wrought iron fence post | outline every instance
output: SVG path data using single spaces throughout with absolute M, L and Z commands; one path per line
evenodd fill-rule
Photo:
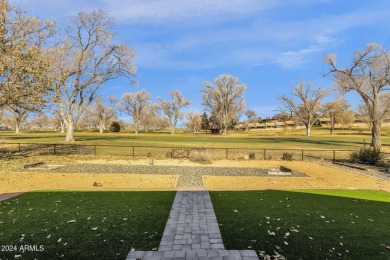
M 264 155 L 263 153 L 264 158 L 262 159 L 266 160 L 266 149 L 264 149 Z
M 228 148 L 226 148 L 226 159 L 228 159 Z
M 135 147 L 133 145 L 132 150 L 132 155 L 134 158 L 135 154 Z
M 333 162 L 335 162 L 336 158 L 336 152 L 337 151 L 333 150 Z
M 19 154 L 21 151 L 21 145 L 22 144 L 18 143 L 18 148 Z
M 302 155 L 301 160 L 304 161 L 304 150 L 302 148 L 302 152 L 301 157 Z
M 94 154 L 96 157 L 96 154 L 97 148 L 95 144 L 94 149 Z

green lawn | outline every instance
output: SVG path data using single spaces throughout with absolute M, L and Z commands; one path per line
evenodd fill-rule
M 267 190 L 269 191 L 218 192 L 210 192 L 226 249 L 252 249 L 258 251 L 264 251 L 269 255 L 274 255 L 276 251 L 289 259 L 390 259 L 390 250 L 385 248 L 390 245 L 390 218 L 390 193 L 379 191 L 346 190 L 282 191 Z
M 56 258 L 75 259 L 119 259 L 123 260 L 131 249 L 140 250 L 151 250 L 158 247 L 166 224 L 175 194 L 175 192 L 31 192 L 15 198 L 0 202 L 0 246 L 11 245 L 17 248 L 17 252 L 0 252 L 0 259 L 13 259 L 15 255 L 22 255 L 24 259 L 52 259 Z M 42 245 L 44 249 L 42 252 L 23 252 L 19 251 L 21 245 Z
M 371 140 L 370 134 L 367 129 L 362 133 L 357 133 L 357 130 L 340 130 L 333 135 L 329 135 L 328 129 L 321 128 L 313 130 L 313 136 L 309 137 L 304 136 L 304 129 L 290 130 L 284 134 L 281 130 L 268 130 L 233 133 L 227 136 L 199 134 L 179 134 L 171 135 L 167 133 L 149 133 L 136 135 L 128 132 L 112 133 L 106 133 L 100 134 L 96 132 L 81 131 L 75 133 L 75 138 L 78 143 L 96 145 L 103 144 L 107 145 L 134 146 L 164 146 L 169 147 L 174 146 L 197 147 L 221 147 L 244 148 L 306 148 L 349 149 L 363 146 L 364 141 L 369 144 Z M 52 132 L 28 131 L 17 135 L 10 131 L 0 131 L 0 139 L 10 142 L 55 143 L 64 143 L 64 135 L 57 132 Z M 390 145 L 390 129 L 384 128 L 382 132 L 382 140 L 383 144 Z

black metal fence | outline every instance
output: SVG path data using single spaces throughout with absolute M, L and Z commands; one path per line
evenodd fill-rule
M 268 160 L 275 160 L 291 158 L 291 159 L 304 161 L 305 160 L 344 160 L 349 158 L 349 153 L 354 150 L 344 149 L 305 149 L 283 148 L 243 148 L 209 147 L 181 147 L 147 146 L 126 146 L 104 145 L 70 144 L 48 144 L 26 143 L 0 143 L 0 155 L 6 156 L 19 155 L 113 155 L 137 157 L 170 158 L 187 158 L 197 152 L 204 152 L 212 159 L 245 159 Z

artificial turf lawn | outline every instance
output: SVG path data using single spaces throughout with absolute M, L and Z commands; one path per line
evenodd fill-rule
M 169 215 L 175 194 L 175 192 L 32 192 L 4 201 L 0 203 L 0 246 L 4 249 L 0 253 L 0 259 L 13 259 L 15 255 L 22 255 L 23 259 L 53 259 L 57 258 L 74 259 L 125 259 L 130 249 L 141 250 L 151 250 L 158 247 Z M 25 245 L 42 245 L 45 249 L 40 252 L 27 252 L 23 253 L 18 249 Z M 18 248 L 13 252 L 7 252 L 6 245 Z
M 251 249 L 264 252 L 269 255 L 275 255 L 275 251 L 289 259 L 390 259 L 390 250 L 385 247 L 390 245 L 390 193 L 379 191 L 344 190 L 328 191 L 323 190 L 303 191 L 283 191 L 265 190 L 267 191 L 211 192 L 211 197 L 226 249 Z

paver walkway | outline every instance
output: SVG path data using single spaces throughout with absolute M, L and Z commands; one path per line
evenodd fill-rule
M 218 224 L 208 191 L 178 191 L 174 200 L 172 208 L 158 251 L 131 251 L 128 255 L 126 260 L 146 259 L 144 260 L 155 259 L 219 259 L 223 260 L 238 259 L 250 260 L 258 259 L 256 252 L 252 250 L 225 250 Z
M 24 193 L 25 192 L 16 192 L 12 193 L 6 193 L 0 194 L 0 201 L 2 201 L 18 196 Z

